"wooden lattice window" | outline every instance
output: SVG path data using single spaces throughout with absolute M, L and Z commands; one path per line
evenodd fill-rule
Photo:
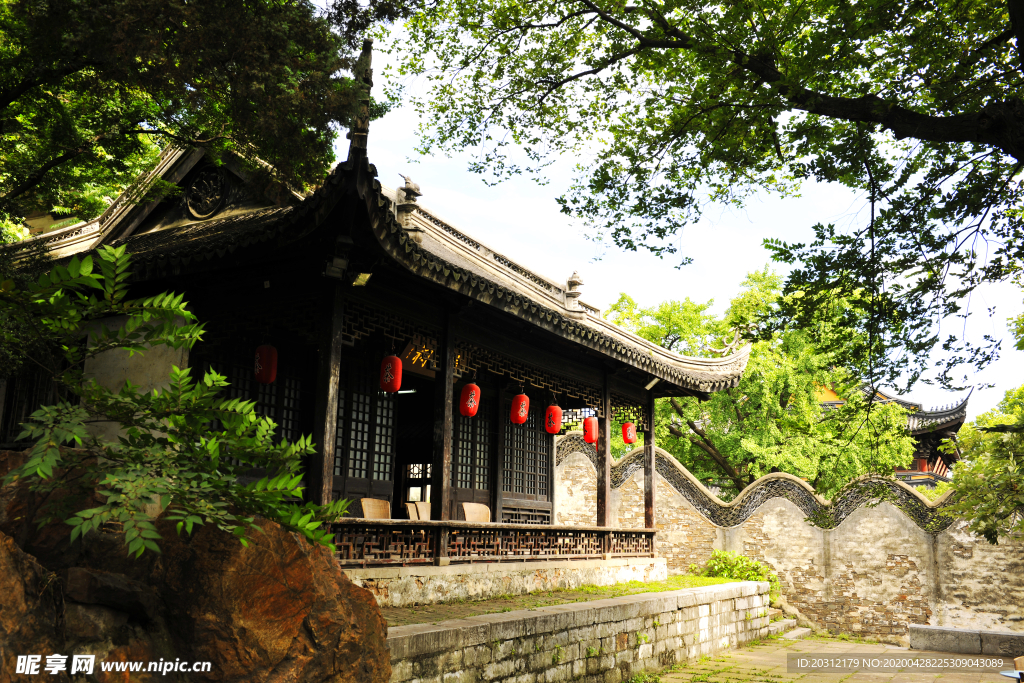
M 57 397 L 51 376 L 39 367 L 26 365 L 20 372 L 8 378 L 5 382 L 0 379 L 0 444 L 14 445 L 22 429 L 21 424 L 35 411 L 42 406 L 56 403 Z
M 506 424 L 503 453 L 503 491 L 511 498 L 534 500 L 547 500 L 551 438 L 540 426 L 541 421 L 537 417 L 537 410 L 531 410 L 528 420 L 522 425 Z
M 394 417 L 395 409 L 393 396 L 378 392 L 376 410 L 375 429 L 375 442 L 372 478 L 379 481 L 386 481 L 392 478 L 391 470 L 394 452 Z
M 354 367 L 342 372 L 338 395 L 338 410 L 334 460 L 334 475 L 357 479 L 372 479 L 376 481 L 390 481 L 393 476 L 395 410 L 394 397 L 380 391 L 376 384 L 376 379 L 365 367 Z
M 456 416 L 456 420 L 454 453 L 455 457 L 452 470 L 453 487 L 466 489 L 489 490 L 489 455 L 493 446 L 493 430 L 489 420 L 483 414 L 469 419 L 460 414 Z
M 299 378 L 287 372 L 285 368 L 279 367 L 276 381 L 270 384 L 262 384 L 255 381 L 252 363 L 245 364 L 221 359 L 216 359 L 209 362 L 208 367 L 225 376 L 230 385 L 221 392 L 222 397 L 255 401 L 255 413 L 271 418 L 277 425 L 275 432 L 275 441 L 286 440 L 291 444 L 301 436 L 299 422 L 300 404 L 302 385 Z

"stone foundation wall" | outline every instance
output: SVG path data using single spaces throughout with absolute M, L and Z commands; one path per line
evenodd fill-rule
M 1024 538 L 1007 539 L 994 546 L 966 531 L 964 521 L 957 521 L 939 531 L 928 531 L 920 524 L 934 514 L 934 506 L 900 483 L 889 484 L 916 508 L 916 518 L 890 502 L 856 507 L 833 528 L 822 528 L 809 522 L 808 507 L 826 507 L 802 481 L 788 475 L 770 475 L 750 486 L 744 494 L 728 505 L 712 497 L 673 457 L 658 448 L 656 512 L 658 556 L 666 559 L 669 573 L 687 572 L 690 564 L 703 565 L 714 549 L 732 550 L 769 563 L 780 576 L 786 601 L 819 627 L 906 645 L 909 624 L 1024 632 Z M 555 517 L 561 522 L 563 506 L 577 516 L 596 488 L 596 471 L 590 458 L 571 439 L 559 442 L 556 484 L 571 467 L 573 486 L 560 490 Z M 643 472 L 628 455 L 613 467 L 612 526 L 632 526 L 643 518 Z M 729 524 L 716 524 L 709 518 L 713 514 L 733 521 Z M 779 495 L 780 482 L 788 487 L 789 497 Z
M 428 566 L 390 567 L 342 570 L 354 583 L 372 592 L 381 607 L 402 607 L 420 604 L 431 604 L 460 600 L 476 600 L 556 589 L 576 589 L 583 585 L 605 586 L 630 581 L 661 581 L 668 577 L 667 562 L 661 558 L 618 558 L 607 560 L 588 560 L 463 564 L 442 567 Z
M 541 608 L 535 610 L 486 615 L 447 622 L 390 628 L 388 640 L 391 655 L 392 683 L 460 683 L 528 681 L 598 683 L 621 683 L 643 670 L 655 671 L 673 664 L 715 654 L 768 634 L 767 582 L 745 582 Z

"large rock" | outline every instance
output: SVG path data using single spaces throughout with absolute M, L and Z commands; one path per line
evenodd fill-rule
M 79 562 L 84 548 L 83 544 L 70 542 L 71 527 L 58 520 L 39 528 L 38 520 L 48 504 L 61 502 L 69 505 L 74 511 L 94 507 L 101 502 L 96 496 L 80 496 L 71 488 L 60 488 L 47 495 L 33 492 L 22 482 L 0 488 L 0 532 L 12 538 L 18 546 L 30 554 L 46 568 L 55 571 L 72 566 Z M 26 450 L 22 452 L 12 451 L 0 451 L 0 480 L 12 470 L 24 463 L 30 452 Z M 54 473 L 59 477 L 65 474 L 61 469 Z M 105 541 L 97 535 L 94 541 Z M 68 496 L 78 496 L 69 501 Z
M 12 539 L 0 532 L 0 683 L 9 683 L 16 680 L 15 665 L 17 656 L 31 654 L 47 655 L 59 652 L 62 641 L 58 629 L 60 583 L 56 576 L 44 568 L 32 557 L 20 549 Z
M 155 620 L 160 616 L 161 605 L 153 590 L 141 582 L 132 580 L 121 574 L 78 567 L 72 567 L 63 572 L 64 595 L 67 600 L 86 605 L 104 606 L 131 616 L 142 622 Z
M 343 574 L 327 549 L 313 546 L 271 522 L 260 522 L 264 534 L 254 534 L 254 541 L 247 549 L 230 535 L 211 528 L 202 528 L 190 537 L 176 535 L 171 524 L 160 524 L 162 554 L 154 557 L 143 581 L 158 591 L 163 600 L 168 627 L 182 658 L 213 663 L 211 674 L 191 676 L 195 680 L 275 683 L 280 681 L 386 683 L 390 678 L 390 658 L 385 644 L 387 626 L 370 592 L 353 585 Z
M 329 552 L 265 519 L 247 549 L 233 536 L 211 527 L 198 527 L 192 536 L 176 534 L 174 523 L 159 521 L 161 554 L 148 552 L 137 561 L 127 554 L 121 533 L 95 532 L 72 544 L 69 526 L 59 522 L 38 530 L 34 520 L 45 500 L 18 484 L 0 489 L 0 617 L 0 670 L 7 671 L 11 654 L 94 654 L 98 661 L 160 659 L 212 662 L 211 672 L 156 676 L 166 683 L 177 680 L 270 683 L 386 683 L 390 677 L 390 658 L 385 644 L 387 626 L 371 593 L 349 582 Z M 95 683 L 110 681 L 149 683 L 153 674 L 118 674 L 115 678 L 97 674 Z M 0 452 L 0 477 L 24 460 L 25 453 Z M 63 620 L 57 628 L 57 613 Z

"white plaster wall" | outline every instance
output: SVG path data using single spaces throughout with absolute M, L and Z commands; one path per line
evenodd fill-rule
M 580 526 L 596 526 L 596 471 L 591 461 L 583 453 L 570 453 L 556 468 L 555 523 Z
M 714 525 L 657 473 L 656 518 L 658 556 L 666 559 L 669 573 L 686 572 L 690 564 L 703 565 L 714 549 L 735 551 L 770 564 L 779 575 L 787 601 L 820 627 L 906 644 L 909 623 L 1024 632 L 1024 538 L 1003 539 L 997 547 L 968 533 L 962 520 L 936 535 L 925 531 L 899 509 L 888 503 L 857 509 L 835 529 L 825 530 L 808 523 L 805 512 L 787 499 L 770 498 L 742 524 L 728 529 Z M 596 471 L 583 454 L 573 454 L 556 469 L 556 485 L 560 494 L 555 513 L 561 523 L 593 523 L 596 506 Z M 620 488 L 611 490 L 612 526 L 643 525 L 643 473 L 637 470 Z
M 86 361 L 84 368 L 85 377 L 94 379 L 102 386 L 111 391 L 119 391 L 127 381 L 138 387 L 140 392 L 149 392 L 167 387 L 172 366 L 188 367 L 188 350 L 184 348 L 176 349 L 161 345 L 150 348 L 141 354 L 129 355 L 128 351 L 121 349 L 110 350 Z M 115 423 L 99 423 L 91 426 L 91 430 L 96 436 L 110 440 L 116 439 L 119 431 Z M 127 318 L 121 316 L 100 321 L 96 325 L 102 324 L 112 329 L 122 326 Z
M 992 545 L 968 532 L 964 521 L 959 521 L 937 536 L 935 547 L 938 568 L 937 579 L 937 606 L 933 625 L 1018 631 L 1024 631 L 1024 536 L 1011 541 L 1003 538 L 998 545 Z

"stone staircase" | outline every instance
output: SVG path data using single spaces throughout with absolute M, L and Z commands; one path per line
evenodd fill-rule
M 785 638 L 798 638 L 811 633 L 810 629 L 796 629 L 797 623 L 796 619 L 788 618 L 779 619 L 782 615 L 782 611 L 774 608 L 769 608 L 767 612 L 770 621 L 768 628 L 770 637 L 786 633 Z

